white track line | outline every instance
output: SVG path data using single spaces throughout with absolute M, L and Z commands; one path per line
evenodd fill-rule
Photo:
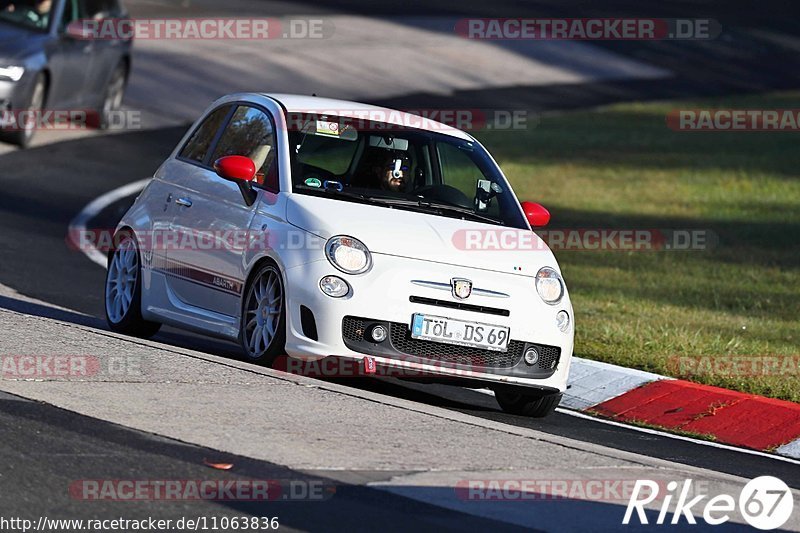
M 82 251 L 90 260 L 104 268 L 107 268 L 107 258 L 105 254 L 91 244 L 88 248 L 85 243 L 77 241 L 75 235 L 81 235 L 87 230 L 86 226 L 87 222 L 107 207 L 115 202 L 139 192 L 150 182 L 151 178 L 147 178 L 139 181 L 133 182 L 108 192 L 95 199 L 84 207 L 70 223 L 68 227 L 68 237 L 76 248 Z

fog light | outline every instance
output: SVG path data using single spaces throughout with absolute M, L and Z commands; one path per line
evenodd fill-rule
M 524 354 L 524 360 L 526 364 L 533 366 L 538 362 L 539 356 L 538 351 L 533 347 L 529 347 Z
M 372 340 L 377 343 L 383 342 L 387 337 L 388 333 L 385 327 L 381 325 L 376 325 L 372 327 L 369 334 Z
M 562 310 L 557 313 L 556 318 L 556 323 L 559 330 L 563 332 L 567 332 L 569 328 L 570 324 L 570 319 L 569 315 L 566 311 Z
M 320 279 L 319 285 L 322 292 L 331 297 L 338 298 L 345 296 L 351 291 L 346 281 L 336 276 L 326 276 Z

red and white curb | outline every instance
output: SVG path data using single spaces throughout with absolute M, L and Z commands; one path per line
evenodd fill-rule
M 572 363 L 568 387 L 561 404 L 565 408 L 625 423 L 671 431 L 686 435 L 702 435 L 718 443 L 776 453 L 785 456 L 800 459 L 800 404 L 699 384 L 576 357 Z

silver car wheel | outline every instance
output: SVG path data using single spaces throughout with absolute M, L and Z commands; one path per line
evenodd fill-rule
M 26 141 L 30 141 L 34 134 L 37 127 L 37 124 L 40 120 L 40 113 L 44 105 L 45 87 L 43 80 L 38 80 L 34 88 L 28 108 L 29 118 L 24 125 L 24 136 Z
M 244 336 L 249 355 L 256 358 L 262 356 L 268 349 L 277 335 L 282 310 L 283 294 L 279 271 L 273 268 L 268 268 L 260 274 L 259 278 L 253 281 L 248 292 L 245 309 L 246 310 Z
M 118 110 L 121 107 L 124 96 L 125 88 L 125 77 L 123 68 L 118 68 L 114 73 L 109 85 L 107 94 L 103 104 L 103 117 L 105 121 L 109 120 L 111 113 Z
M 126 236 L 119 244 L 109 265 L 109 270 L 106 283 L 105 304 L 108 317 L 112 322 L 117 323 L 124 319 L 131 307 L 133 301 L 137 279 L 139 274 L 138 254 L 133 239 Z

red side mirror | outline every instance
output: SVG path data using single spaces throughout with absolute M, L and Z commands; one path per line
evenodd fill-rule
M 219 158 L 214 164 L 214 169 L 219 176 L 227 180 L 237 182 L 243 181 L 248 182 L 252 181 L 256 175 L 256 165 L 249 157 L 234 155 Z
M 550 220 L 550 214 L 548 210 L 538 203 L 530 202 L 525 201 L 521 203 L 523 210 L 528 221 L 532 228 L 546 226 Z

